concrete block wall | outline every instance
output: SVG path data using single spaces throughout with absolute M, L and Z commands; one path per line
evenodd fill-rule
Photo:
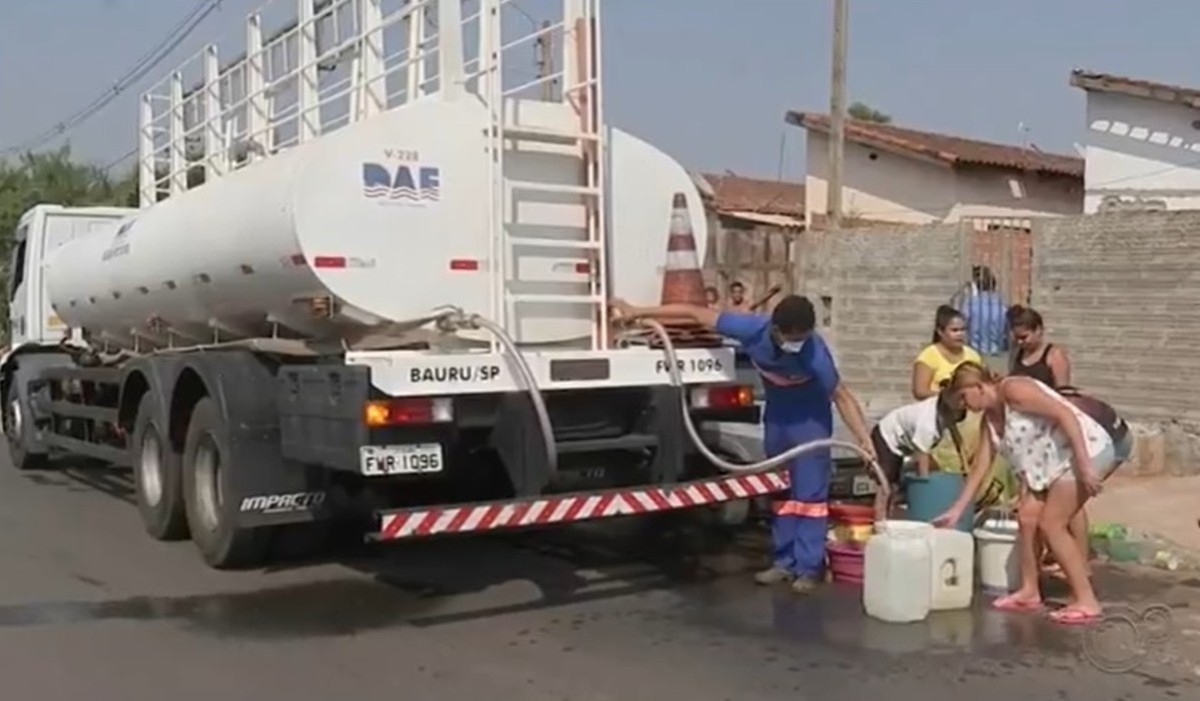
M 1146 473 L 1194 474 L 1200 469 L 1200 346 L 1200 211 L 1119 213 L 1035 221 L 1033 241 L 1033 306 L 1044 314 L 1051 338 L 1066 345 L 1072 357 L 1073 382 L 1105 399 L 1138 425 L 1139 438 L 1135 470 Z
M 949 301 L 969 278 L 970 266 L 1011 256 L 1009 286 L 1020 296 L 1025 260 L 1032 258 L 1030 281 L 1032 305 L 1044 314 L 1051 339 L 1070 350 L 1074 383 L 1109 401 L 1134 424 L 1138 438 L 1131 473 L 1200 474 L 1200 211 L 1124 213 L 1035 220 L 1031 241 L 1013 232 L 980 234 L 962 223 L 863 231 L 810 231 L 803 234 L 796 247 L 797 291 L 810 297 L 819 308 L 823 331 L 834 349 L 843 378 L 862 399 L 872 420 L 909 399 L 909 382 L 913 358 L 929 340 L 935 307 Z M 998 235 L 1015 236 L 1010 241 L 998 241 Z
M 797 247 L 798 290 L 816 302 L 824 323 L 823 332 L 832 344 L 843 379 L 863 400 L 868 417 L 875 418 L 910 399 L 911 366 L 916 355 L 930 341 L 936 307 L 951 301 L 963 278 L 965 241 L 964 225 L 948 224 L 923 227 L 899 227 L 886 231 L 858 231 L 805 232 Z

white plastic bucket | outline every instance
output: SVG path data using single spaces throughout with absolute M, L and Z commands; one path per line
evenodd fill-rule
M 995 530 L 987 528 L 975 529 L 974 534 L 977 543 L 980 580 L 981 585 L 985 590 L 1008 593 L 1017 589 L 1020 583 L 1019 556 L 1016 550 L 1017 531 L 1015 521 L 1010 528 L 1007 524 Z

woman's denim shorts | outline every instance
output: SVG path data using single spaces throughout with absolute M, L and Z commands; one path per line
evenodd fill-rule
M 1111 440 L 1092 461 L 1094 470 L 1099 478 L 1103 480 L 1110 476 L 1117 468 L 1131 457 L 1134 446 L 1134 437 L 1132 431 L 1127 430 L 1124 437 L 1114 445 Z M 1068 471 L 1064 476 L 1069 479 L 1074 479 L 1074 472 Z

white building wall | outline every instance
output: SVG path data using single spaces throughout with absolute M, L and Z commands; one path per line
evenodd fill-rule
M 1062 176 L 1021 175 L 1001 168 L 958 168 L 871 148 L 847 140 L 844 147 L 843 208 L 846 216 L 916 224 L 957 221 L 966 217 L 1021 219 L 1037 216 L 1080 214 L 1083 210 L 1082 185 L 1078 179 Z M 807 137 L 806 216 L 812 222 L 812 215 L 825 213 L 829 138 L 825 133 L 809 130 Z
M 1200 209 L 1200 111 L 1179 105 L 1125 95 L 1099 92 L 1087 92 L 1086 164 L 1085 169 L 1085 211 L 1090 214 L 1098 211 L 1104 197 L 1117 198 L 1129 203 L 1166 209 Z
M 842 203 L 845 216 L 915 224 L 923 224 L 945 220 L 957 203 L 953 170 L 947 166 L 924 162 L 885 151 L 871 149 L 847 140 L 844 145 L 843 188 Z M 826 209 L 829 136 L 809 129 L 806 144 L 806 217 L 811 223 L 813 214 L 823 214 Z

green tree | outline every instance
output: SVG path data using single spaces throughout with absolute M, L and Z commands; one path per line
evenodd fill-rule
M 848 108 L 847 113 L 853 119 L 884 124 L 892 123 L 892 117 L 888 114 L 872 107 L 862 102 L 855 102 Z
M 135 169 L 123 177 L 113 178 L 106 169 L 72 160 L 69 147 L 65 146 L 56 151 L 24 154 L 14 161 L 0 161 L 0 253 L 4 261 L 1 282 L 6 293 L 0 297 L 0 324 L 7 328 L 7 282 L 9 270 L 8 259 L 16 226 L 22 214 L 35 204 L 59 204 L 69 206 L 137 206 L 137 182 Z

